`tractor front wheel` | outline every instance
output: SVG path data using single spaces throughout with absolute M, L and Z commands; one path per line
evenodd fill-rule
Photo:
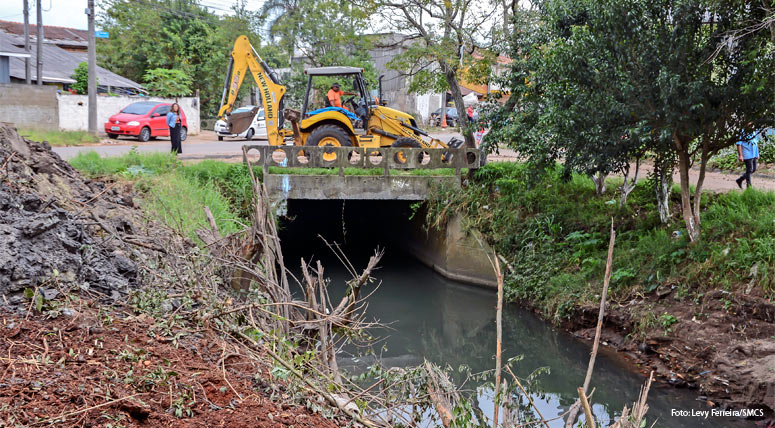
M 306 144 L 307 146 L 330 147 L 352 147 L 352 141 L 348 133 L 340 127 L 335 125 L 322 125 L 313 130 L 307 140 Z M 322 155 L 323 160 L 330 162 L 336 160 L 337 154 L 333 151 L 324 151 Z
M 423 146 L 416 140 L 410 137 L 402 137 L 395 140 L 391 147 L 396 148 L 422 148 Z M 407 159 L 406 155 L 403 151 L 399 151 L 394 154 L 394 162 L 400 165 L 406 164 Z M 423 157 L 423 153 L 419 153 L 417 160 L 418 164 L 422 164 Z

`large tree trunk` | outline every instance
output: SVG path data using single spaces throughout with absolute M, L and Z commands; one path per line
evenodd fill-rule
M 451 92 L 455 105 L 458 116 L 458 124 L 462 131 L 465 141 L 465 146 L 469 148 L 476 148 L 475 141 L 471 128 L 467 126 L 467 118 L 468 118 L 464 104 L 463 97 L 457 78 L 456 71 L 444 61 L 440 61 L 441 68 Z
M 678 156 L 678 162 L 681 192 L 682 215 L 684 219 L 690 241 L 697 241 L 700 237 L 700 225 L 698 216 L 695 216 L 691 201 L 691 193 L 689 173 L 691 162 L 689 151 L 689 145 L 687 141 L 683 141 L 680 136 L 674 133 L 673 140 Z

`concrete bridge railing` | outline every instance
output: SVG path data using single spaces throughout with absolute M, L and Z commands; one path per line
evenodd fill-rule
M 254 166 L 261 166 L 263 173 L 263 181 L 274 204 L 278 206 L 278 212 L 282 212 L 285 201 L 294 199 L 307 200 L 403 200 L 416 201 L 426 199 L 435 185 L 460 187 L 462 169 L 478 168 L 481 161 L 479 150 L 463 148 L 451 149 L 333 147 L 275 146 L 245 145 L 243 149 L 243 160 Z M 338 174 L 312 174 L 295 172 L 292 168 L 317 168 L 338 169 Z M 345 174 L 345 169 L 351 168 L 375 170 L 376 174 Z M 435 170 L 440 174 L 426 173 L 414 175 L 410 173 L 397 172 L 397 170 Z M 287 173 L 270 173 L 270 167 L 287 168 Z M 454 169 L 455 175 L 441 173 L 443 169 Z
M 243 159 L 255 166 L 262 166 L 266 174 L 269 167 L 294 168 L 339 168 L 341 176 L 345 168 L 382 169 L 385 175 L 390 175 L 390 169 L 408 170 L 413 169 L 432 170 L 454 168 L 458 176 L 463 168 L 473 169 L 479 167 L 481 155 L 479 149 L 459 148 L 437 149 L 414 148 L 319 147 L 247 145 L 243 147 Z

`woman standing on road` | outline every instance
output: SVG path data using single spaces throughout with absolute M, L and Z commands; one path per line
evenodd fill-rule
M 166 117 L 166 123 L 170 129 L 171 149 L 172 152 L 178 154 L 182 153 L 181 134 L 181 121 L 180 108 L 178 104 L 174 103 L 171 108 Z

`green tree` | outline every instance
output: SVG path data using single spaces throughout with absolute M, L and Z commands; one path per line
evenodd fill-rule
M 76 82 L 69 86 L 78 94 L 84 95 L 88 93 L 88 66 L 87 62 L 81 62 L 75 69 L 72 78 L 76 80 Z
M 289 65 L 293 60 L 296 36 L 299 20 L 299 16 L 301 5 L 299 0 L 268 0 L 262 5 L 261 12 L 261 17 L 262 21 L 267 27 L 267 32 L 271 42 L 278 42 L 282 49 L 286 52 Z
M 179 97 L 186 96 L 191 94 L 191 79 L 182 70 L 157 68 L 149 70 L 144 74 L 145 88 L 153 95 L 164 97 Z
M 476 68 L 473 55 L 477 48 L 489 48 L 492 44 L 491 33 L 493 12 L 497 6 L 490 0 L 481 1 L 469 0 L 362 0 L 361 4 L 364 10 L 373 10 L 377 19 L 393 31 L 405 37 L 397 44 L 403 52 L 392 61 L 391 67 L 414 77 L 410 89 L 414 91 L 435 90 L 450 91 L 458 113 L 458 117 L 462 118 L 467 116 L 459 83 L 469 69 Z M 473 133 L 471 127 L 464 127 L 463 132 L 468 147 L 475 147 Z
M 707 161 L 716 151 L 735 144 L 749 126 L 756 129 L 772 126 L 775 103 L 775 51 L 767 33 L 759 32 L 739 37 L 733 45 L 717 49 L 727 34 L 752 19 L 763 19 L 765 12 L 738 2 L 723 2 L 708 0 L 550 0 L 540 4 L 535 21 L 541 37 L 522 34 L 515 37 L 534 41 L 524 46 L 521 41 L 514 44 L 511 55 L 518 59 L 508 78 L 513 99 L 492 117 L 496 120 L 512 120 L 505 128 L 522 132 L 520 139 L 511 138 L 510 143 L 535 161 L 564 160 L 570 169 L 585 170 L 589 164 L 598 169 L 610 163 L 615 168 L 640 150 L 647 150 L 657 158 L 657 163 L 676 162 L 680 177 L 682 213 L 690 240 L 700 239 L 701 194 Z M 699 167 L 699 179 L 690 183 L 689 172 L 693 165 Z
M 101 27 L 110 32 L 111 38 L 98 45 L 98 59 L 103 67 L 134 80 L 143 81 L 148 70 L 159 69 L 182 70 L 191 80 L 191 92 L 199 91 L 203 117 L 214 115 L 219 107 L 227 65 L 234 42 L 239 35 L 246 34 L 268 63 L 276 62 L 277 49 L 271 49 L 266 53 L 260 48 L 259 25 L 258 15 L 247 10 L 244 1 L 233 6 L 232 13 L 225 16 L 218 16 L 211 13 L 196 0 L 146 0 L 139 2 L 120 0 L 107 0 L 99 19 Z M 250 85 L 245 85 L 245 94 Z
M 372 88 L 376 87 L 377 80 L 374 64 L 368 50 L 373 46 L 371 38 L 363 36 L 370 31 L 369 14 L 367 10 L 356 5 L 336 0 L 296 0 L 291 2 L 278 2 L 270 1 L 264 4 L 262 18 L 271 38 L 279 41 L 278 45 L 287 50 L 287 55 L 292 59 L 294 51 L 302 57 L 293 64 L 291 79 L 287 82 L 288 90 L 286 97 L 287 105 L 296 108 L 300 108 L 306 87 L 307 77 L 302 71 L 308 66 L 320 67 L 327 66 L 352 66 L 364 68 L 364 77 Z M 319 92 L 328 90 L 332 80 L 321 78 L 314 81 L 314 89 Z

